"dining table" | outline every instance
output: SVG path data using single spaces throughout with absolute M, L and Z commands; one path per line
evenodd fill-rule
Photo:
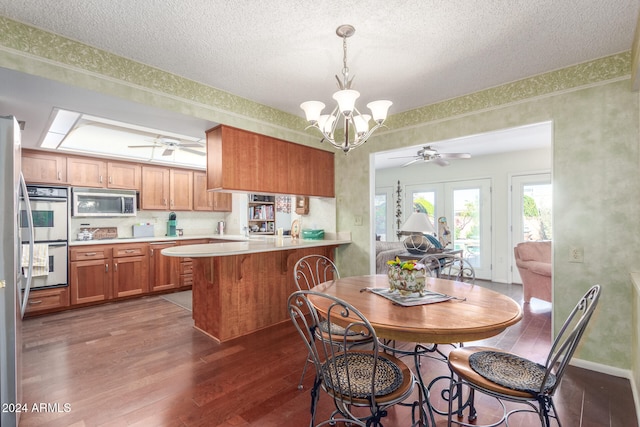
M 425 283 L 425 295 L 404 295 L 390 291 L 388 276 L 380 274 L 346 277 L 321 283 L 311 290 L 338 298 L 354 306 L 371 323 L 381 343 L 404 342 L 417 343 L 414 350 L 403 353 L 414 355 L 416 373 L 425 398 L 426 411 L 434 426 L 433 409 L 429 402 L 430 387 L 438 380 L 451 378 L 439 376 L 426 383 L 420 371 L 420 356 L 429 353 L 438 353 L 441 360 L 446 361 L 446 355 L 438 349 L 438 345 L 445 344 L 459 345 L 496 336 L 521 320 L 523 315 L 522 307 L 512 298 L 477 284 L 455 281 L 427 276 Z M 326 315 L 328 307 L 327 300 L 309 295 L 309 299 L 320 314 Z M 463 407 L 470 406 L 470 420 L 476 416 L 472 397 L 464 404 L 460 395 L 451 397 L 459 400 L 457 412 L 461 415 Z M 397 352 L 395 347 L 389 346 L 387 350 Z

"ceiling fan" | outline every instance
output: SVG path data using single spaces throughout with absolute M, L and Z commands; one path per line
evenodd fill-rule
M 205 152 L 189 148 L 192 147 L 204 148 L 204 144 L 199 142 L 183 142 L 179 139 L 164 137 L 158 137 L 153 140 L 154 144 L 150 145 L 130 145 L 129 148 L 143 148 L 156 147 L 165 148 L 161 156 L 169 156 L 176 150 L 180 150 L 202 156 L 206 155 Z
M 437 164 L 440 166 L 447 166 L 451 163 L 447 159 L 467 159 L 472 156 L 468 153 L 440 153 L 434 148 L 430 146 L 426 146 L 419 150 L 417 152 L 413 159 L 400 166 L 405 167 L 417 162 L 432 162 Z M 399 158 L 405 158 L 410 156 L 405 156 L 403 157 L 396 157 Z

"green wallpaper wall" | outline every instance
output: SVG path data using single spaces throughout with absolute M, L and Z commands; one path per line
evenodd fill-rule
M 554 273 L 555 291 L 554 318 L 563 319 L 581 294 L 594 282 L 604 285 L 601 306 L 577 354 L 580 359 L 624 369 L 631 369 L 630 336 L 637 331 L 637 325 L 631 325 L 631 287 L 627 272 L 638 269 L 638 202 L 639 198 L 638 95 L 630 90 L 631 61 L 629 51 L 605 58 L 392 116 L 387 123 L 389 128 L 349 155 L 336 153 L 337 231 L 352 231 L 353 243 L 338 252 L 339 267 L 344 276 L 367 273 L 371 248 L 369 216 L 371 187 L 369 153 L 549 120 L 554 122 L 553 165 L 554 197 Z M 0 66 L 53 79 L 85 88 L 310 145 L 317 146 L 317 137 L 304 133 L 304 120 L 216 89 L 199 84 L 0 17 Z M 584 246 L 585 260 L 583 264 L 567 263 L 569 246 Z M 363 215 L 364 226 L 354 226 L 354 215 Z

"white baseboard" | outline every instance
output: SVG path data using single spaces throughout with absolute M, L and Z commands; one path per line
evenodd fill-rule
M 632 391 L 637 419 L 640 420 L 640 404 L 638 386 L 635 382 L 632 371 L 613 367 L 606 365 L 596 363 L 575 358 L 573 358 L 569 364 L 577 367 L 618 377 L 628 379 L 630 383 Z

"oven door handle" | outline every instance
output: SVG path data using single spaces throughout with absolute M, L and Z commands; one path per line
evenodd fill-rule
M 48 246 L 51 247 L 66 247 L 67 245 L 67 243 L 49 243 Z
M 66 203 L 68 199 L 54 198 L 53 198 L 33 196 L 28 199 L 32 202 L 45 201 L 49 202 L 62 203 Z

